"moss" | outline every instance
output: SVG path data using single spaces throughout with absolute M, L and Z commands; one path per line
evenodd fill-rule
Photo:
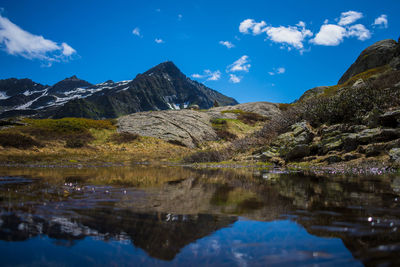
M 386 65 L 375 68 L 373 68 L 358 74 L 352 77 L 344 83 L 340 85 L 337 85 L 331 86 L 325 89 L 321 96 L 330 96 L 335 94 L 339 89 L 353 85 L 357 80 L 362 79 L 365 81 L 369 79 L 374 75 L 383 73 L 391 69 L 389 65 Z

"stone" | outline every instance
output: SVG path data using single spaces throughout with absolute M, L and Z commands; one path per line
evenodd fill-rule
M 292 148 L 286 153 L 285 158 L 288 161 L 297 160 L 295 159 L 300 159 L 309 155 L 310 153 L 310 149 L 308 145 L 303 144 L 299 144 Z
M 397 164 L 400 164 L 400 148 L 393 148 L 389 151 L 388 155 L 389 153 L 390 159 L 391 161 Z
M 329 156 L 325 158 L 325 162 L 326 161 L 330 164 L 340 162 L 344 160 L 338 155 L 329 155 Z
M 341 150 L 343 146 L 343 141 L 338 137 L 333 137 L 323 141 L 320 152 L 323 154 L 329 153 L 327 152 L 335 150 L 337 151 Z
M 361 79 L 359 79 L 355 82 L 354 83 L 352 86 L 353 89 L 358 89 L 366 86 L 366 84 L 363 79 L 359 78 Z
M 343 160 L 346 161 L 354 160 L 355 159 L 363 157 L 361 156 L 363 155 L 355 152 L 350 152 L 352 153 L 347 153 L 342 156 Z
M 394 111 L 389 111 L 385 113 L 379 117 L 379 124 L 385 127 L 390 127 L 395 128 L 400 126 L 400 110 L 392 110 Z
M 118 118 L 118 131 L 134 133 L 144 136 L 149 136 L 159 138 L 166 141 L 174 143 L 178 143 L 188 147 L 193 148 L 199 144 L 208 141 L 217 140 L 218 138 L 210 122 L 210 116 L 203 112 L 185 109 L 187 110 L 171 110 L 135 113 Z

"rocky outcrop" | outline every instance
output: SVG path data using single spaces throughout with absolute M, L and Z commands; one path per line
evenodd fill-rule
M 367 70 L 382 66 L 388 64 L 390 64 L 392 68 L 397 68 L 400 54 L 398 52 L 400 45 L 395 41 L 391 39 L 387 39 L 375 43 L 364 50 L 357 59 L 343 75 L 338 82 L 338 84 L 343 84 L 352 77 Z
M 193 148 L 199 144 L 208 141 L 217 140 L 217 136 L 210 122 L 211 117 L 207 113 L 191 110 L 182 110 L 178 111 L 161 111 L 136 113 L 118 118 L 118 130 L 121 132 L 126 132 L 135 133 L 144 136 L 149 136 L 159 138 L 174 143 Z
M 275 103 L 265 102 L 252 102 L 248 103 L 245 103 L 232 106 L 215 107 L 208 110 L 207 112 L 211 114 L 219 114 L 224 111 L 235 110 L 242 110 L 247 112 L 251 112 L 255 113 L 271 118 L 280 114 L 281 114 L 281 112 L 278 106 L 279 105 Z
M 204 142 L 217 140 L 218 136 L 211 124 L 210 121 L 217 118 L 228 119 L 236 119 L 240 113 L 232 112 L 223 112 L 231 110 L 240 110 L 257 113 L 266 116 L 270 118 L 279 115 L 280 111 L 276 104 L 265 102 L 256 102 L 254 103 L 249 103 L 232 106 L 218 107 L 203 111 L 199 111 L 190 109 L 162 111 L 142 112 L 120 117 L 118 120 L 118 130 L 121 132 L 129 132 L 138 134 L 142 136 L 149 136 L 159 138 L 169 142 L 182 145 L 193 148 Z
M 262 154 L 254 156 L 257 158 L 275 163 L 279 162 L 302 161 L 321 162 L 334 163 L 344 161 L 348 161 L 361 158 L 366 158 L 382 156 L 389 156 L 392 163 L 400 164 L 400 128 L 398 122 L 400 110 L 394 110 L 378 115 L 379 119 L 374 127 L 368 126 L 371 123 L 365 122 L 366 125 L 354 125 L 342 123 L 328 126 L 324 125 L 314 129 L 305 121 L 298 123 L 292 125 L 289 131 L 278 136 Z
M 263 153 L 263 158 L 270 159 L 280 157 L 288 161 L 304 158 L 310 154 L 310 148 L 309 143 L 313 140 L 314 132 L 311 126 L 307 122 L 303 121 L 304 122 L 297 123 L 291 126 L 290 131 L 280 135 L 277 138 L 271 145 L 271 146 L 267 151 Z

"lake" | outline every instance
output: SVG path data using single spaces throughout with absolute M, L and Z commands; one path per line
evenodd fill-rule
M 137 165 L 126 167 L 56 168 L 0 167 L 0 266 L 28 265 L 33 266 L 221 266 L 273 266 L 330 265 L 335 266 L 400 265 L 400 175 L 320 175 L 274 169 L 198 169 L 175 166 L 156 166 Z

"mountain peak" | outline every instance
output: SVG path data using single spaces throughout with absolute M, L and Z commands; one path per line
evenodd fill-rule
M 61 81 L 53 85 L 51 89 L 50 90 L 51 93 L 62 92 L 70 91 L 71 90 L 80 87 L 87 87 L 92 85 L 92 84 L 84 80 L 79 79 L 76 75 L 74 75 Z
M 62 81 L 79 81 L 80 79 L 75 75 L 72 76 L 68 78 L 66 78 Z
M 173 77 L 184 75 L 175 64 L 171 61 L 167 61 L 163 62 L 150 69 L 143 74 L 148 75 L 149 75 L 152 73 L 166 73 Z

